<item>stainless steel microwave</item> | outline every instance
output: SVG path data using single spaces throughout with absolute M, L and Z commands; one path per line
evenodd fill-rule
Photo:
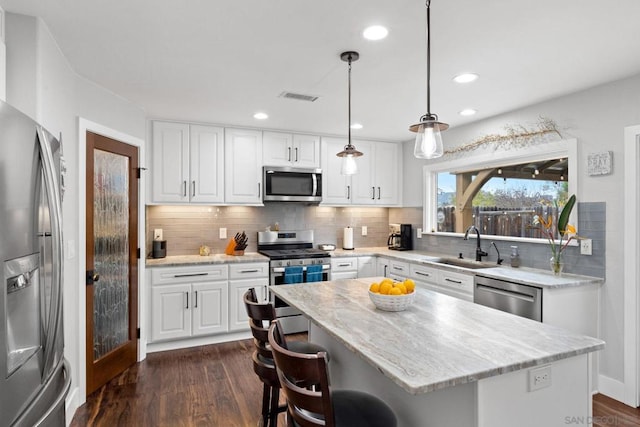
M 311 204 L 319 204 L 322 200 L 322 173 L 321 169 L 313 169 L 286 167 L 275 167 L 263 166 L 263 202 L 303 202 Z

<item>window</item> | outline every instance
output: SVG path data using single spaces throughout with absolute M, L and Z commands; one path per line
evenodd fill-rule
M 577 175 L 576 168 L 577 141 L 573 139 L 555 142 L 527 148 L 445 161 L 425 166 L 425 231 L 433 233 L 463 233 L 472 223 L 484 234 L 510 240 L 517 239 L 538 239 L 542 237 L 539 232 L 531 227 L 534 215 L 557 216 L 554 200 L 562 205 L 570 193 L 575 193 Z M 571 222 L 575 224 L 575 210 Z

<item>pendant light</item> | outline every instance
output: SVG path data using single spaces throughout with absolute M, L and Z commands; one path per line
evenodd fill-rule
M 423 159 L 431 159 L 443 156 L 443 148 L 441 135 L 440 131 L 445 131 L 449 126 L 445 123 L 439 122 L 436 114 L 431 113 L 430 108 L 430 0 L 426 0 L 427 12 L 427 26 L 426 30 L 427 48 L 427 113 L 420 118 L 420 123 L 410 126 L 409 130 L 417 133 L 415 142 L 414 153 L 415 157 Z
M 357 173 L 357 166 L 355 158 L 363 155 L 363 153 L 357 150 L 351 142 L 351 62 L 359 60 L 359 54 L 354 51 L 348 51 L 342 53 L 340 56 L 341 60 L 348 62 L 348 143 L 341 152 L 337 153 L 337 156 L 342 158 L 341 174 L 346 175 L 352 175 Z

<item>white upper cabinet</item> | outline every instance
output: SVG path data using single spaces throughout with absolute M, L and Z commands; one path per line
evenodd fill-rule
M 152 126 L 153 136 L 152 154 L 153 158 L 152 167 L 152 201 L 158 203 L 219 203 L 224 201 L 223 173 L 224 161 L 224 131 L 221 127 L 193 125 L 178 123 L 154 121 Z
M 320 167 L 320 140 L 319 136 L 266 131 L 263 134 L 263 164 L 267 166 L 280 166 L 301 167 L 316 168 Z
M 341 174 L 341 159 L 335 155 L 347 145 L 347 139 L 341 138 L 326 138 L 322 137 L 323 200 L 323 204 L 336 205 L 370 205 L 397 206 L 400 200 L 400 148 L 399 144 L 370 141 L 352 141 L 356 148 L 364 154 L 356 159 L 358 171 L 355 175 L 345 176 Z
M 262 204 L 262 174 L 263 148 L 262 131 L 245 129 L 225 128 L 225 202 L 232 204 L 248 204 L 253 205 Z
M 363 156 L 358 158 L 358 173 L 352 176 L 353 196 L 352 203 L 360 205 L 374 205 L 393 206 L 398 204 L 400 200 L 400 171 L 402 170 L 400 162 L 400 146 L 394 143 L 361 141 L 354 141 L 353 143 L 359 151 L 363 152 Z
M 343 150 L 348 141 L 343 138 L 337 138 L 323 137 L 321 146 L 322 156 L 322 185 L 323 191 L 322 204 L 337 205 L 349 205 L 353 196 L 351 184 L 351 176 L 341 175 L 341 159 L 335 155 Z

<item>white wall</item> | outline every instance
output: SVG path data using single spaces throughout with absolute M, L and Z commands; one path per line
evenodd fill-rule
M 624 308 L 625 299 L 623 289 L 623 252 L 624 222 L 623 201 L 624 173 L 623 166 L 624 144 L 624 127 L 640 124 L 640 75 L 622 80 L 558 98 L 549 101 L 463 126 L 450 129 L 443 134 L 445 149 L 465 144 L 488 134 L 505 134 L 504 126 L 520 124 L 530 127 L 535 126 L 539 117 L 544 116 L 555 120 L 565 138 L 574 137 L 578 139 L 578 186 L 577 197 L 579 202 L 605 202 L 607 207 L 606 214 L 606 282 L 601 291 L 600 326 L 600 338 L 606 341 L 606 349 L 600 353 L 600 390 L 622 400 L 618 393 L 624 380 L 623 356 Z M 613 174 L 605 176 L 588 176 L 586 170 L 587 154 L 613 150 Z M 412 158 L 413 143 L 408 141 L 404 144 L 405 160 L 405 182 L 422 181 L 422 167 L 428 162 Z M 405 206 L 413 206 L 417 200 L 406 200 L 414 195 L 407 194 L 405 186 Z
M 84 355 L 84 329 L 79 327 L 85 323 L 84 315 L 84 282 L 78 279 L 83 276 L 80 270 L 84 268 L 84 248 L 79 245 L 82 238 L 78 224 L 85 221 L 78 216 L 85 204 L 85 194 L 79 187 L 79 180 L 84 178 L 85 159 L 79 157 L 80 148 L 78 130 L 79 117 L 143 140 L 145 136 L 145 115 L 142 109 L 77 75 L 60 50 L 45 24 L 38 18 L 8 13 L 6 17 L 7 63 L 7 102 L 34 118 L 55 135 L 62 133 L 64 153 L 67 166 L 66 184 L 67 188 L 63 204 L 63 234 L 65 243 L 64 296 L 65 356 L 71 364 L 73 381 L 68 406 L 69 421 L 78 405 L 84 401 L 83 393 L 78 389 L 78 379 L 85 376 Z

